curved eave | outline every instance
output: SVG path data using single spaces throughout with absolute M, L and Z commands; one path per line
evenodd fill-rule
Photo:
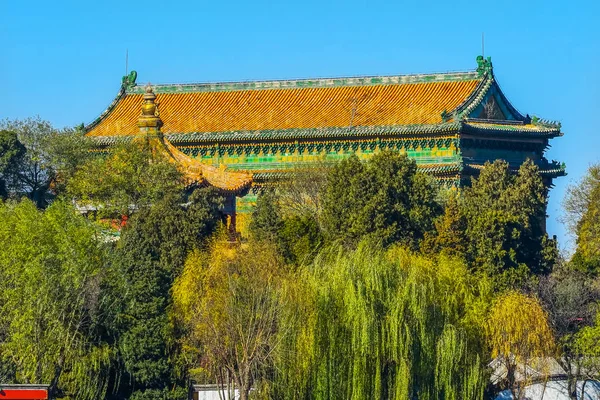
M 554 178 L 567 175 L 565 164 L 551 163 L 549 165 L 543 166 L 538 166 L 540 175 L 544 177 Z M 481 164 L 465 164 L 465 172 L 472 172 L 479 173 L 485 166 Z M 513 172 L 518 172 L 518 168 L 511 167 L 510 170 Z
M 166 139 L 159 138 L 157 142 L 157 147 L 163 150 L 168 156 L 181 170 L 188 181 L 188 185 L 195 184 L 201 185 L 206 183 L 226 193 L 238 194 L 248 189 L 252 184 L 252 174 L 246 172 L 228 171 L 225 167 L 220 168 L 213 166 L 204 164 L 197 160 L 188 156 L 180 151 Z
M 495 121 L 490 121 L 491 123 L 487 123 L 485 124 L 464 122 L 462 128 L 462 133 L 469 134 L 487 136 L 500 136 L 504 137 L 509 136 L 514 137 L 551 138 L 564 136 L 559 127 L 532 126 L 521 124 L 509 124 L 493 123 Z
M 494 77 L 492 72 L 486 74 L 476 88 L 467 99 L 454 110 L 452 111 L 452 115 L 455 120 L 460 120 L 464 116 L 468 116 L 475 108 L 481 104 L 487 93 L 494 83 Z

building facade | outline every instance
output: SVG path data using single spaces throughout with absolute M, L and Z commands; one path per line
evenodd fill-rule
M 494 76 L 491 60 L 479 56 L 476 70 L 467 72 L 409 75 L 219 83 L 153 85 L 145 87 L 137 85 L 135 71 L 123 78 L 119 93 L 110 105 L 96 120 L 84 127 L 86 134 L 96 140 L 99 148 L 107 148 L 120 141 L 144 135 L 160 138 L 160 146 L 167 150 L 175 162 L 181 163 L 194 180 L 218 187 L 228 194 L 230 211 L 249 212 L 261 187 L 285 180 L 291 171 L 319 163 L 334 162 L 354 154 L 363 160 L 382 150 L 397 151 L 415 160 L 419 169 L 434 176 L 441 185 L 456 186 L 467 184 L 488 160 L 505 159 L 515 171 L 527 158 L 533 160 L 539 167 L 546 185 L 551 186 L 553 179 L 565 174 L 565 165 L 543 157 L 551 139 L 562 135 L 560 124 L 521 114 L 506 98 Z

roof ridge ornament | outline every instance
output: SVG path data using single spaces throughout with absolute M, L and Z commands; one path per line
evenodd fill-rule
M 122 87 L 126 89 L 131 89 L 136 86 L 137 72 L 133 69 L 129 74 L 122 77 Z
M 484 56 L 480 55 L 476 57 L 476 59 L 478 66 L 476 70 L 479 76 L 480 77 L 492 72 L 493 68 L 492 64 L 491 57 L 484 58 Z

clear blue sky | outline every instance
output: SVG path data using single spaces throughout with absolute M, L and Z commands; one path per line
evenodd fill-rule
M 568 176 L 558 180 L 550 195 L 548 231 L 560 237 L 562 248 L 568 244 L 564 229 L 557 220 L 566 185 L 581 177 L 590 162 L 600 161 L 600 124 L 595 120 L 600 113 L 600 4 L 597 0 L 581 1 L 446 1 L 334 2 L 307 0 L 294 2 L 162 1 L 30 1 L 0 0 L 0 117 L 17 118 L 38 115 L 59 127 L 90 122 L 110 103 L 118 91 L 125 68 L 125 51 L 129 50 L 129 67 L 138 71 L 138 81 L 155 83 L 244 80 L 334 76 L 420 73 L 475 69 L 475 56 L 481 53 L 481 33 L 485 32 L 485 54 L 492 56 L 496 76 L 507 97 L 521 112 L 561 121 L 566 136 L 554 140 L 547 156 L 567 163 Z

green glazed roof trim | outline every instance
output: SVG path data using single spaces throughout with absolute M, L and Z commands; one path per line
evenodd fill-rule
M 473 94 L 466 99 L 462 104 L 458 106 L 454 113 L 456 119 L 460 119 L 467 116 L 482 102 L 486 95 L 488 91 L 494 82 L 494 77 L 492 72 L 485 74 L 484 78 L 473 93 Z
M 93 128 L 100 123 L 105 116 L 108 115 L 121 99 L 123 97 L 126 95 L 126 86 L 122 85 L 117 95 L 105 110 L 95 119 L 90 123 L 84 127 L 84 132 L 87 132 Z
M 560 130 L 560 128 L 538 126 L 534 129 L 525 127 L 524 125 L 490 124 L 488 126 L 484 126 L 477 124 L 464 123 L 462 132 L 467 133 L 490 134 L 498 134 L 506 136 L 533 137 L 550 137 L 548 138 L 563 136 L 563 134 Z
M 451 122 L 447 123 L 424 125 L 368 126 L 337 128 L 322 128 L 246 131 L 202 133 L 170 134 L 165 136 L 172 144 L 200 144 L 220 142 L 242 142 L 262 140 L 299 140 L 352 138 L 356 139 L 372 137 L 443 134 L 473 133 L 490 134 L 499 134 L 524 137 L 550 137 L 563 136 L 559 128 L 541 126 L 537 129 L 526 128 L 522 125 L 515 125 L 499 124 L 492 127 L 485 127 L 475 124 L 460 122 Z M 92 138 L 100 146 L 111 145 L 129 141 L 135 136 L 97 136 Z
M 367 126 L 332 128 L 299 128 L 277 130 L 224 132 L 204 133 L 170 134 L 166 136 L 171 143 L 206 143 L 224 141 L 232 141 L 277 140 L 293 140 L 331 138 L 343 138 L 347 137 L 359 139 L 363 137 L 373 137 L 387 135 L 393 136 L 398 135 L 421 134 L 441 134 L 458 133 L 460 129 L 461 124 L 456 122 L 448 123 L 424 125 Z
M 566 164 L 553 161 L 554 162 L 549 162 L 544 165 L 538 165 L 540 175 L 554 178 L 557 177 L 566 175 Z M 465 166 L 466 168 L 479 171 L 485 166 L 481 164 L 466 164 Z M 514 172 L 518 171 L 518 168 L 511 168 Z
M 468 71 L 466 72 L 457 72 L 426 74 L 394 75 L 390 76 L 373 76 L 351 77 L 304 79 L 257 81 L 229 82 L 201 83 L 177 84 L 164 84 L 152 85 L 155 93 L 174 93 L 207 92 L 274 89 L 293 88 L 315 88 L 324 87 L 357 86 L 385 85 L 452 81 L 475 80 L 480 79 L 476 71 Z M 145 89 L 140 86 L 127 88 L 127 94 L 143 94 Z
M 531 118 L 531 123 L 537 126 L 550 129 L 555 129 L 559 130 L 562 126 L 560 122 L 556 121 L 551 121 L 543 119 L 538 118 L 540 117 L 535 116 Z
M 419 172 L 430 174 L 458 174 L 462 169 L 462 165 L 459 161 L 455 163 L 447 164 L 438 164 L 434 165 L 430 164 L 421 166 L 417 165 Z M 293 172 L 281 171 L 269 171 L 267 172 L 257 172 L 253 173 L 253 180 L 259 182 L 263 181 L 284 180 Z

